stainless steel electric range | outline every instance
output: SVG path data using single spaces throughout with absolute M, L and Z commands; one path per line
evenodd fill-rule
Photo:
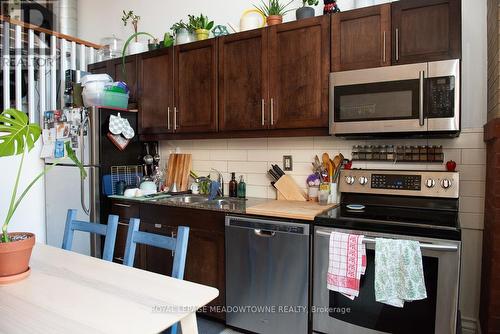
M 314 230 L 312 322 L 314 333 L 342 334 L 415 333 L 421 334 L 434 333 L 439 334 L 456 333 L 457 329 L 461 239 L 458 214 L 459 206 L 459 173 L 434 171 L 344 170 L 340 179 L 341 202 L 340 206 L 316 217 Z M 374 255 L 375 241 L 376 237 L 416 240 L 420 242 L 423 260 L 424 275 L 428 297 L 424 300 L 405 303 L 404 308 L 396 308 L 375 301 L 374 284 Z M 365 236 L 367 252 L 367 267 L 365 275 L 361 279 L 360 293 L 358 298 L 351 300 L 335 292 L 327 290 L 326 277 L 328 266 L 328 256 L 329 236 L 332 231 L 361 234 Z M 351 209 L 359 204 L 362 209 Z

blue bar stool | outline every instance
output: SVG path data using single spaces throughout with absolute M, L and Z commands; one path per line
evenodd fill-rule
M 108 261 L 112 261 L 114 252 L 119 217 L 115 215 L 109 215 L 107 225 L 76 220 L 77 210 L 73 209 L 68 209 L 64 234 L 62 248 L 66 250 L 71 250 L 72 246 L 74 230 L 92 233 L 103 236 L 105 236 L 105 240 L 102 259 Z
M 174 257 L 171 277 L 183 280 L 186 259 L 189 234 L 189 227 L 179 226 L 177 232 L 177 236 L 176 238 L 164 236 L 156 234 L 139 231 L 140 220 L 136 218 L 130 218 L 127 239 L 123 264 L 129 266 L 133 266 L 137 243 L 174 251 Z M 177 334 L 177 324 L 175 324 L 163 333 Z

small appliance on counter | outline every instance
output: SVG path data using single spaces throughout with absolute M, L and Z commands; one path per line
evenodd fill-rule
M 315 217 L 313 260 L 313 287 L 312 308 L 331 311 L 313 312 L 312 317 L 313 333 L 361 333 L 371 334 L 394 333 L 416 334 L 427 333 L 455 333 L 459 325 L 457 321 L 461 254 L 461 235 L 459 223 L 459 174 L 455 172 L 437 171 L 353 170 L 342 170 L 340 178 L 341 203 L 338 207 Z M 374 289 L 375 271 L 375 248 L 376 238 L 414 240 L 420 243 L 427 298 L 405 304 L 402 309 L 376 302 Z M 329 240 L 332 232 L 339 232 L 363 235 L 366 248 L 367 267 L 359 288 L 359 297 L 353 300 L 327 289 L 327 272 L 329 264 Z
M 330 134 L 338 136 L 371 136 L 393 134 L 426 134 L 456 136 L 460 130 L 460 59 L 450 60 L 348 71 L 330 73 Z

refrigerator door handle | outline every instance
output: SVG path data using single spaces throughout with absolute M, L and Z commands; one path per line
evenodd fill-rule
M 85 187 L 84 180 L 85 179 L 81 178 L 80 182 L 80 186 L 81 204 L 82 208 L 86 215 L 89 215 L 90 213 L 90 211 L 86 205 L 85 200 Z

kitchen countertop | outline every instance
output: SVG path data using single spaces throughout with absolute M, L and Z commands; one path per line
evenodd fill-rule
M 259 204 L 276 201 L 272 199 L 254 198 L 251 197 L 246 199 L 226 198 L 223 198 L 231 202 L 221 206 L 214 201 L 208 201 L 192 203 L 179 202 L 170 200 L 172 197 L 157 199 L 145 199 L 141 198 L 137 199 L 133 198 L 115 197 L 109 197 L 110 199 L 122 202 L 130 202 L 140 204 L 161 205 L 163 206 L 178 207 L 205 210 L 239 214 L 247 214 L 246 209 Z M 191 195 L 197 198 L 198 195 Z

